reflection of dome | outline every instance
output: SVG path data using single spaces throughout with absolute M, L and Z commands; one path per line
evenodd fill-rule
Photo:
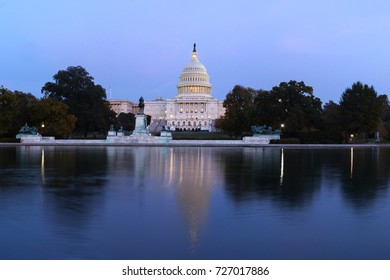
M 196 44 L 194 44 L 194 48 L 192 54 L 191 61 L 185 66 L 183 71 L 180 77 L 180 81 L 177 86 L 178 90 L 178 97 L 195 97 L 211 97 L 211 85 L 209 82 L 209 77 L 206 69 L 204 65 L 199 62 L 198 55 L 196 49 Z

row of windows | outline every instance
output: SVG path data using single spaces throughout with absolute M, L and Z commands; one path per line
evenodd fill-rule
M 199 71 L 203 72 L 205 70 L 203 68 L 197 67 L 188 67 L 187 69 L 186 67 L 184 71 Z
M 203 119 L 205 117 L 210 119 L 211 117 L 211 115 L 206 116 L 202 115 L 198 116 L 200 115 L 182 115 L 178 116 L 170 115 L 170 119 L 194 119 L 198 120 L 199 119 Z
M 183 86 L 179 88 L 179 93 L 205 93 L 209 94 L 211 92 L 209 87 L 197 86 Z
M 191 108 L 191 109 L 186 108 L 185 113 L 198 113 L 198 109 L 195 109 L 195 110 Z M 200 109 L 200 113 L 204 113 L 204 109 L 202 109 L 204 108 Z M 183 113 L 184 112 L 182 108 L 180 109 L 180 113 Z
M 175 125 L 180 126 L 202 126 L 202 122 L 200 120 L 199 122 L 195 121 L 191 122 L 191 121 L 186 122 L 186 121 L 181 122 L 177 122 L 176 125 L 174 121 L 170 124 L 173 126 Z M 203 125 L 207 126 L 208 124 L 206 120 L 203 124 Z
M 179 103 L 179 108 L 180 108 L 179 112 L 181 113 L 185 112 L 186 113 L 198 113 L 198 110 L 200 113 L 204 113 L 205 111 L 205 103 Z
M 183 106 L 186 107 L 190 107 L 190 108 L 194 107 L 198 107 L 200 104 L 200 107 L 204 107 L 205 105 L 205 103 L 193 103 L 189 102 L 191 103 L 179 103 L 180 108 L 183 108 Z
M 185 77 L 187 78 L 182 78 L 182 81 L 188 81 L 192 82 L 205 81 L 207 82 L 208 80 L 205 76 L 204 78 L 196 77 Z

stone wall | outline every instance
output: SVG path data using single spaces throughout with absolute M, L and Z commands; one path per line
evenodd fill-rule
M 271 140 L 278 140 L 280 139 L 280 135 L 260 135 L 262 136 L 244 137 L 243 140 L 245 143 L 262 144 L 269 144 Z

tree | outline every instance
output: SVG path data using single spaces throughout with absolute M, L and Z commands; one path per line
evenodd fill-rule
M 53 77 L 54 82 L 47 82 L 42 89 L 42 93 L 47 97 L 53 98 L 66 104 L 69 109 L 68 113 L 77 117 L 76 126 L 76 131 L 83 134 L 85 138 L 88 133 L 106 133 L 111 123 L 115 123 L 116 115 L 110 108 L 108 101 L 106 99 L 105 89 L 100 85 L 95 85 L 94 79 L 83 67 L 79 66 L 74 67 L 70 66 L 65 70 L 61 70 L 56 74 Z
M 10 131 L 12 127 L 12 124 L 16 114 L 17 109 L 16 106 L 16 96 L 10 91 L 2 87 L 0 90 L 1 95 L 0 96 L 0 113 L 1 111 L 0 118 L 0 135 L 7 135 Z
M 341 143 L 343 139 L 342 138 L 342 130 L 340 112 L 340 105 L 332 101 L 328 101 L 330 102 L 325 103 L 323 107 L 322 117 L 323 123 L 322 134 L 323 138 L 323 142 L 334 143 Z
M 282 82 L 277 86 L 273 87 L 271 91 L 259 90 L 237 86 L 227 95 L 224 104 L 226 111 L 225 116 L 218 120 L 217 125 L 225 131 L 233 133 L 237 136 L 242 132 L 249 131 L 251 125 L 266 125 L 278 130 L 283 123 L 285 126 L 283 133 L 290 137 L 304 137 L 313 139 L 313 132 L 317 132 L 322 125 L 321 113 L 322 111 L 321 100 L 313 95 L 313 90 L 311 86 L 306 86 L 303 82 L 289 81 L 288 83 Z
M 76 117 L 73 115 L 68 114 L 68 106 L 62 102 L 52 98 L 44 98 L 36 101 L 31 107 L 31 123 L 36 126 L 39 130 L 41 134 L 53 136 L 58 137 L 63 137 L 71 134 L 75 127 Z
M 133 131 L 135 127 L 135 118 L 134 114 L 130 113 L 123 113 L 123 112 L 118 115 L 118 121 L 120 126 L 122 126 L 125 131 Z
M 21 127 L 23 125 L 30 120 L 29 117 L 30 108 L 33 103 L 36 102 L 36 98 L 30 93 L 25 93 L 18 91 L 13 92 L 3 87 L 0 87 L 0 135 L 10 137 L 14 137 L 17 133 Z
M 347 139 L 351 133 L 361 138 L 367 139 L 370 135 L 379 130 L 381 124 L 381 120 L 385 107 L 388 103 L 387 97 L 384 95 L 378 96 L 373 86 L 364 85 L 360 82 L 355 82 L 351 88 L 347 88 L 342 95 L 340 101 L 340 117 L 343 130 Z
M 389 140 L 390 124 L 390 106 L 388 100 L 387 102 L 383 102 L 384 104 L 383 112 L 381 120 L 382 123 L 381 123 L 379 131 L 380 133 L 380 137 L 385 139 Z M 385 96 L 386 98 L 388 97 L 386 96 Z
M 313 88 L 309 86 L 306 86 L 304 82 L 297 82 L 292 80 L 287 83 L 285 82 L 280 83 L 279 86 L 273 87 L 270 93 L 273 114 L 279 123 L 279 125 L 283 123 L 285 126 L 285 130 L 292 136 L 296 136 L 296 132 L 301 131 L 310 131 L 319 128 L 321 124 L 321 113 L 322 109 L 321 104 L 322 104 L 321 100 L 313 95 Z
M 231 134 L 234 134 L 237 138 L 242 132 L 249 131 L 252 123 L 253 114 L 254 106 L 253 107 L 254 102 L 255 90 L 236 85 L 231 92 L 227 94 L 223 104 L 226 110 L 225 114 L 222 118 L 217 121 L 218 127 Z
M 254 125 L 261 125 L 259 126 L 265 125 L 273 127 L 275 129 L 279 129 L 281 125 L 285 121 L 281 113 L 282 109 L 281 103 L 279 101 L 277 96 L 273 94 L 269 91 L 262 90 L 258 90 L 254 100 L 254 105 L 255 109 L 254 116 Z

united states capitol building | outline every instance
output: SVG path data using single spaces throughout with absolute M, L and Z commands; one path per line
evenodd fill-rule
M 196 43 L 194 45 L 190 60 L 185 66 L 180 76 L 179 82 L 177 85 L 177 92 L 174 98 L 164 100 L 161 96 L 152 101 L 145 101 L 144 113 L 151 116 L 151 122 L 149 128 L 150 132 L 158 131 L 165 125 L 171 130 L 177 130 L 186 131 L 191 130 L 214 131 L 214 123 L 216 119 L 224 115 L 225 109 L 222 102 L 212 97 L 212 88 L 206 68 L 199 60 L 196 48 Z M 111 107 L 117 114 L 122 113 L 137 113 L 138 107 L 138 102 L 134 102 L 127 100 L 109 100 Z

